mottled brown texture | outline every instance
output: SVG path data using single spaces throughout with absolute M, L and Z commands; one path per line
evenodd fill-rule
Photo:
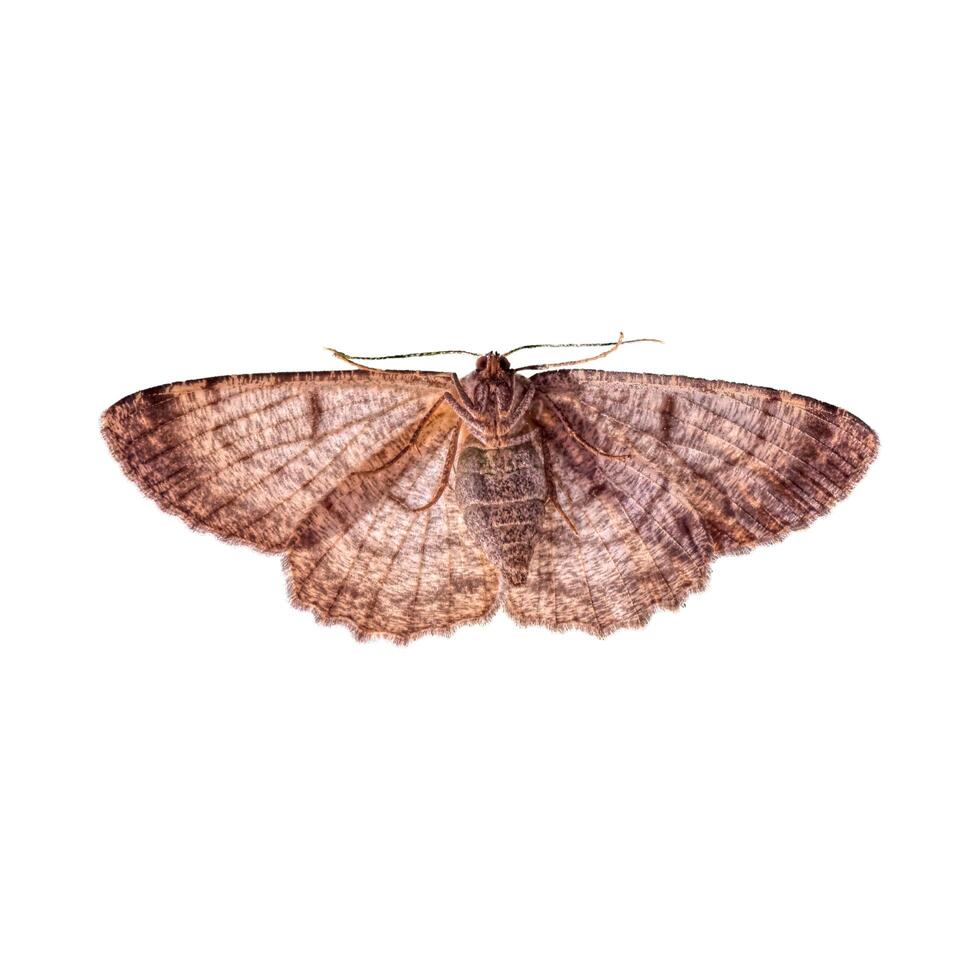
M 462 514 L 451 493 L 443 493 L 431 507 L 424 508 L 437 490 L 452 443 L 453 420 L 448 409 L 427 426 L 418 445 L 419 452 L 410 451 L 389 469 L 367 474 L 353 474 L 333 488 L 301 522 L 287 550 L 286 563 L 295 604 L 312 610 L 320 622 L 344 622 L 361 640 L 375 634 L 406 641 L 424 632 L 449 633 L 457 624 L 488 618 L 498 605 L 498 573 L 466 531 Z
M 105 411 L 103 435 L 128 476 L 164 508 L 198 529 L 283 556 L 293 601 L 325 623 L 344 623 L 359 639 L 382 635 L 400 642 L 491 617 L 502 599 L 515 621 L 557 629 L 576 628 L 600 635 L 644 624 L 657 608 L 675 608 L 706 583 L 713 558 L 773 541 L 809 523 L 848 493 L 876 455 L 877 436 L 854 415 L 816 400 L 770 389 L 680 377 L 583 370 L 550 371 L 523 379 L 496 355 L 487 355 L 472 375 L 371 370 L 222 377 L 163 386 L 129 396 Z
M 494 564 L 502 570 L 509 585 L 520 585 L 526 581 L 529 562 L 540 531 L 541 518 L 549 495 L 542 453 L 538 445 L 537 433 L 531 432 L 520 443 L 497 449 L 482 448 L 478 443 L 467 446 L 459 456 L 455 490 L 468 530 Z

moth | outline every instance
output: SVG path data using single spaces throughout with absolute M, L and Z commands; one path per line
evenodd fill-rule
M 878 437 L 865 423 L 845 410 L 789 392 L 721 381 L 571 367 L 597 358 L 512 368 L 507 354 L 487 353 L 463 379 L 452 373 L 379 369 L 336 351 L 354 370 L 226 376 L 164 385 L 127 396 L 104 412 L 101 429 L 115 459 L 146 495 L 196 529 L 282 556 L 292 602 L 326 624 L 343 623 L 361 640 L 379 635 L 400 643 L 491 618 L 502 604 L 517 623 L 601 635 L 645 625 L 657 609 L 674 609 L 706 584 L 713 559 L 776 541 L 822 515 L 856 485 L 877 453 Z M 599 358 L 625 343 L 621 335 Z

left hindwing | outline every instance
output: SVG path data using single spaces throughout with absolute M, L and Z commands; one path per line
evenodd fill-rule
M 454 459 L 457 422 L 448 410 L 434 415 L 419 438 L 416 452 L 407 452 L 390 465 L 368 472 L 354 473 L 331 490 L 304 519 L 288 546 L 286 563 L 294 605 L 312 611 L 319 622 L 346 624 L 360 640 L 378 634 L 403 643 L 428 633 L 448 633 L 461 624 L 487 619 L 497 608 L 499 574 L 467 531 L 455 495 L 444 487 L 448 470 Z

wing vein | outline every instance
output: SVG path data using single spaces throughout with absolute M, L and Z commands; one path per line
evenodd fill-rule
M 687 426 L 703 433 L 707 436 L 730 447 L 739 455 L 743 455 L 755 460 L 771 473 L 789 491 L 790 497 L 800 505 L 811 511 L 817 511 L 822 509 L 812 503 L 813 495 L 777 470 L 769 463 L 746 448 L 741 447 L 711 430 L 698 425 L 681 416 L 674 415 L 670 417 Z M 732 460 L 709 452 L 698 447 L 685 445 L 684 448 L 702 453 L 729 466 L 734 465 Z M 677 455 L 675 450 L 649 431 L 630 425 L 630 427 L 665 446 Z M 624 423 L 616 417 L 603 412 L 591 403 L 582 400 L 575 403 L 588 407 L 604 416 Z M 815 480 L 814 486 L 832 500 L 835 496 Z M 732 423 L 753 435 L 759 435 L 744 427 Z M 759 472 L 749 464 L 746 468 L 751 472 Z M 772 517 L 782 524 L 781 520 L 769 512 Z M 769 443 L 778 449 L 782 449 L 776 443 Z M 719 417 L 728 421 L 725 417 L 715 412 Z M 835 486 L 834 481 L 827 481 Z M 794 457 L 804 462 L 800 457 Z
M 301 397 L 301 393 L 292 393 L 277 401 L 264 405 L 238 416 L 233 417 L 225 421 L 195 433 L 166 447 L 144 459 L 139 459 L 135 461 L 140 465 L 147 465 L 159 459 L 178 448 L 186 446 L 203 437 L 207 437 L 228 426 L 277 408 L 293 399 Z M 259 433 L 266 430 L 260 428 Z M 232 444 L 238 440 L 232 440 Z
M 682 392 L 679 396 L 689 403 L 703 409 L 783 453 L 795 459 L 826 481 L 840 493 L 845 493 L 844 488 L 807 460 L 745 425 L 724 415 L 711 407 L 695 401 Z M 681 421 L 725 442 L 729 445 L 759 461 L 785 482 L 785 478 L 766 461 L 752 453 L 748 448 L 743 448 L 700 426 L 695 426 L 686 419 L 680 418 Z M 833 500 L 834 494 L 828 491 L 818 480 L 811 478 L 816 486 Z M 808 492 L 794 484 L 803 494 Z M 822 443 L 819 443 L 825 449 L 831 448 Z
M 633 528 L 643 547 L 649 556 L 660 577 L 664 582 L 675 603 L 680 602 L 671 582 L 665 574 L 659 562 L 637 526 L 623 504 L 622 500 L 617 493 L 615 497 L 617 504 L 623 515 Z M 652 520 L 663 530 L 662 525 L 645 510 L 641 508 L 641 512 Z M 616 484 L 612 483 L 613 487 L 617 489 Z M 653 599 L 655 605 L 660 604 Z M 698 562 L 699 567 L 704 563 Z M 680 549 L 688 554 L 684 548 Z M 667 534 L 674 540 L 672 535 Z
M 585 516 L 593 530 L 595 536 L 603 548 L 606 554 L 631 602 L 638 621 L 642 622 L 644 618 L 637 604 L 633 591 L 628 585 L 623 575 L 621 565 L 614 557 L 608 544 L 599 530 L 586 506 L 584 510 Z
M 712 479 L 696 470 L 668 444 L 645 430 L 615 416 L 610 415 L 588 402 L 580 401 L 579 404 L 616 423 L 623 427 L 634 431 L 650 439 L 659 445 L 694 477 L 695 481 L 707 484 L 733 506 L 737 508 L 767 534 L 775 533 L 783 522 L 760 503 L 760 508 L 778 524 L 776 528 L 769 527 Z M 657 463 L 634 446 L 637 454 L 656 470 Z M 705 450 L 699 450 L 695 447 L 688 447 L 717 461 L 724 461 Z M 745 532 L 751 534 L 751 530 L 733 518 L 729 518 Z
M 591 582 L 588 575 L 583 556 L 581 541 L 577 535 L 575 539 L 582 576 L 585 582 L 589 596 L 590 603 L 597 630 L 601 633 L 603 629 L 595 604 Z
M 211 511 L 207 513 L 205 520 L 210 520 L 217 514 L 278 474 L 304 455 L 317 447 L 325 441 L 328 435 L 323 435 L 301 450 L 293 455 L 282 464 L 258 480 L 233 495 Z M 356 426 L 355 434 L 344 444 L 318 472 L 317 477 L 323 474 L 363 433 L 365 426 L 377 418 L 365 417 L 352 424 Z M 379 413 L 377 419 L 389 413 L 402 405 L 414 400 L 408 398 L 405 402 L 399 403 Z M 287 500 L 294 496 L 298 490 L 290 494 Z M 279 501 L 277 507 L 287 501 Z M 344 428 L 350 428 L 350 424 Z

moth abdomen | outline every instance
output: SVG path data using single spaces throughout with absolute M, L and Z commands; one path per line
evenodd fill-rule
M 472 445 L 465 448 L 458 458 L 455 491 L 467 528 L 491 561 L 502 570 L 509 583 L 515 585 L 523 584 L 527 578 L 529 564 L 538 535 L 548 491 L 543 458 L 535 443 L 529 441 L 514 446 L 492 449 Z

